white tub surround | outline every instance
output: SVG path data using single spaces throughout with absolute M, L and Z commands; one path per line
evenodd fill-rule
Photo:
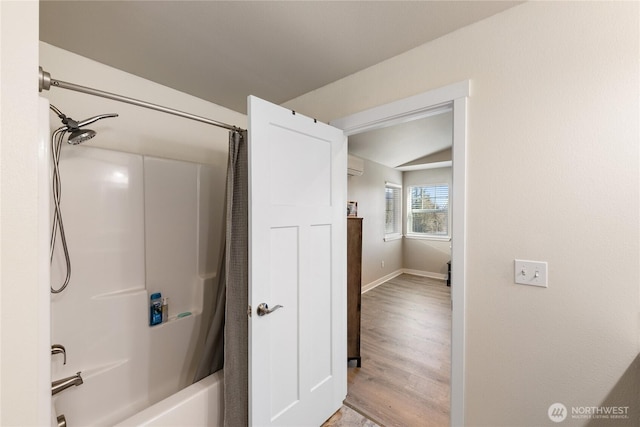
M 52 356 L 52 379 L 57 380 L 81 372 L 84 383 L 61 392 L 52 398 L 57 415 L 64 414 L 70 425 L 112 425 L 191 384 L 205 332 L 202 327 L 204 295 L 215 282 L 215 268 L 219 254 L 219 231 L 210 223 L 223 190 L 211 186 L 212 166 L 150 157 L 89 147 L 65 145 L 60 163 L 62 188 L 61 205 L 71 260 L 71 279 L 66 291 L 51 296 L 52 324 L 52 342 L 66 347 L 67 362 L 65 366 L 61 355 Z M 149 295 L 155 291 L 169 298 L 169 321 L 149 327 Z M 61 248 L 57 247 L 52 268 L 52 282 L 56 288 L 65 272 Z M 182 313 L 192 313 L 183 317 L 177 317 Z

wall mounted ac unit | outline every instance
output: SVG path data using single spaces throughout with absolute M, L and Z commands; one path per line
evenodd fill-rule
M 363 175 L 364 167 L 364 160 L 360 158 L 356 157 L 352 155 L 348 155 L 348 165 L 347 174 L 350 176 L 359 176 Z

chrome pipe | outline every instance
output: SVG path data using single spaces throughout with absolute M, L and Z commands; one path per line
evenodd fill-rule
M 238 127 L 203 117 L 151 103 L 100 90 L 87 87 L 51 78 L 51 74 L 39 67 L 39 91 L 48 90 L 52 86 L 84 93 L 138 106 L 149 109 L 166 113 L 219 127 L 233 131 L 241 131 L 242 129 Z
M 109 113 L 107 114 L 103 114 L 89 118 L 80 122 L 78 122 L 78 128 L 80 128 L 93 123 L 97 121 L 105 118 L 109 118 L 118 117 L 118 113 Z

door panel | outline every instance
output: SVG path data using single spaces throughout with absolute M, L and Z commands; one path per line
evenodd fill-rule
M 278 414 L 295 404 L 300 398 L 298 389 L 299 377 L 298 373 L 299 367 L 297 351 L 299 345 L 297 320 L 298 280 L 297 256 L 298 252 L 298 231 L 296 227 L 282 227 L 271 229 L 271 268 L 270 282 L 279 284 L 271 289 L 270 301 L 276 301 L 287 309 L 272 313 L 266 321 L 270 322 L 269 328 L 279 332 L 272 335 L 270 343 L 270 378 L 271 414 Z
M 289 129 L 272 126 L 269 138 L 271 144 L 270 159 L 272 185 L 271 190 L 271 201 L 273 205 L 290 205 L 294 200 L 296 204 L 312 206 L 331 206 L 331 146 L 330 141 L 320 139 Z

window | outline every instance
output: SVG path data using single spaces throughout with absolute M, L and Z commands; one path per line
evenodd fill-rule
M 408 211 L 407 234 L 416 237 L 444 238 L 448 239 L 450 236 L 449 231 L 450 227 L 449 218 L 449 188 L 448 184 L 438 184 L 436 185 L 430 185 L 410 186 L 408 190 Z
M 387 182 L 385 186 L 385 241 L 401 238 L 402 220 L 402 186 L 400 185 Z

